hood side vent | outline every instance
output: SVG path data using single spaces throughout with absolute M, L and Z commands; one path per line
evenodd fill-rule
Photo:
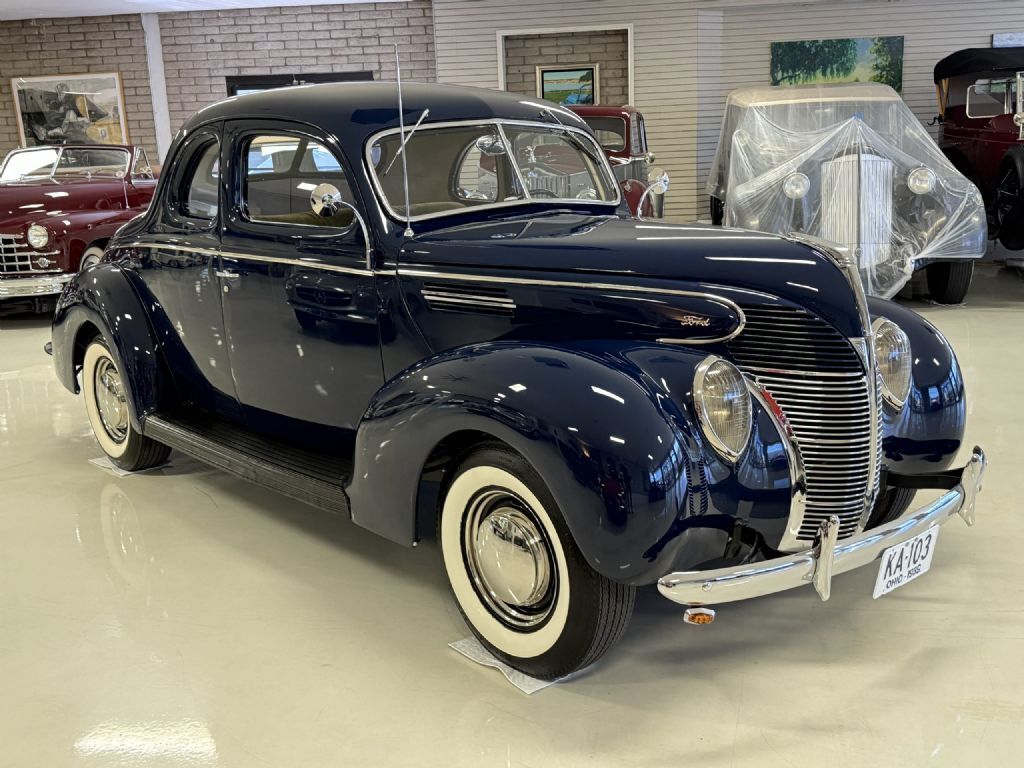
M 514 313 L 516 306 L 514 300 L 508 296 L 504 288 L 496 286 L 462 285 L 436 282 L 424 282 L 421 293 L 429 308 L 436 311 L 441 311 L 510 316 Z

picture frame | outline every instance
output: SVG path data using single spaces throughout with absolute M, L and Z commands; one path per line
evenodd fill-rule
M 873 36 L 867 37 L 783 41 L 770 43 L 770 84 L 776 86 L 861 82 L 880 82 L 902 93 L 904 57 L 904 36 Z
M 589 64 L 547 66 L 541 65 L 536 67 L 537 97 L 561 104 L 582 105 L 600 104 L 600 90 L 599 63 Z
M 11 78 L 11 88 L 21 147 L 47 144 L 85 143 L 90 144 L 129 144 L 129 138 L 125 114 L 123 86 L 119 72 L 60 74 Z

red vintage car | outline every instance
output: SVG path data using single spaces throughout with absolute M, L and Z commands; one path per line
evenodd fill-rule
M 652 165 L 655 159 L 654 153 L 648 150 L 643 114 L 633 106 L 587 106 L 565 105 L 572 111 L 581 117 L 595 134 L 610 163 L 631 210 L 635 212 L 652 176 Z M 663 214 L 663 194 L 651 194 L 645 204 L 643 214 L 647 217 L 654 216 L 660 218 Z
M 1024 47 L 962 49 L 936 63 L 934 73 L 942 131 L 940 145 L 957 169 L 977 185 L 984 196 L 989 216 L 989 233 L 1010 250 L 1024 249 L 1024 108 Z
M 109 237 L 123 224 L 147 208 L 155 190 L 157 176 L 143 149 L 132 146 L 92 145 L 36 146 L 9 152 L 0 168 L 0 315 L 20 311 L 51 311 L 57 296 L 75 273 L 99 261 Z

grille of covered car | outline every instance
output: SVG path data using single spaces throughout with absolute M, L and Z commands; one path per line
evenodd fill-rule
M 15 274 L 57 272 L 61 270 L 57 262 L 52 258 L 57 252 L 44 253 L 32 250 L 26 241 L 24 235 L 14 234 L 0 234 L 0 275 L 7 274 Z M 40 259 L 43 259 L 44 266 L 39 265 Z
M 743 373 L 768 392 L 781 408 L 793 432 L 805 466 L 807 488 L 804 515 L 796 539 L 813 540 L 822 521 L 834 514 L 840 519 L 839 537 L 845 537 L 855 533 L 871 489 L 877 487 L 880 440 L 872 440 L 881 425 L 872 423 L 871 393 L 861 360 L 851 343 L 830 325 L 802 309 L 782 307 L 742 307 L 748 321 L 742 333 L 727 345 Z M 872 383 L 877 388 L 877 375 Z

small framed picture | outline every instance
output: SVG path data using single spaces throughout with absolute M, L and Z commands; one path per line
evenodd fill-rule
M 52 144 L 128 144 L 122 84 L 119 72 L 37 76 L 13 78 L 11 82 L 21 146 L 29 146 Z
M 571 105 L 591 105 L 600 103 L 599 80 L 599 64 L 588 64 L 576 66 L 561 66 L 555 67 L 537 66 L 537 96 L 557 103 Z

